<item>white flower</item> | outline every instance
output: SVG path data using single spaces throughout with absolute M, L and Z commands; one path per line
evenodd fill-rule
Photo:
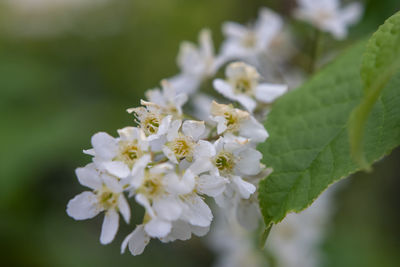
M 176 164 L 180 161 L 184 159 L 188 161 L 192 161 L 194 151 L 197 145 L 197 142 L 204 132 L 205 130 L 205 125 L 203 121 L 199 121 L 187 120 L 183 122 L 183 124 L 181 120 L 176 120 L 172 122 L 167 135 L 167 141 L 163 148 L 163 151 L 166 157 L 171 161 Z
M 176 76 L 169 79 L 169 82 L 176 88 L 178 93 L 186 93 L 191 94 L 196 91 L 203 80 L 215 74 L 220 65 L 219 60 L 215 58 L 214 52 L 214 48 L 211 36 L 211 31 L 207 29 L 203 29 L 199 35 L 199 46 L 189 42 L 182 42 L 180 48 L 177 59 L 177 63 L 181 71 L 181 73 Z
M 144 223 L 145 231 L 149 236 L 158 238 L 165 237 L 171 230 L 171 222 L 176 220 L 181 216 L 183 208 L 181 204 L 180 195 L 188 194 L 192 192 L 195 184 L 194 177 L 187 176 L 179 177 L 175 171 L 174 166 L 168 163 L 163 163 L 144 170 L 144 175 L 135 182 L 132 193 L 136 194 L 135 200 L 146 209 L 146 214 Z
M 266 8 L 262 8 L 259 13 L 259 18 L 253 26 L 247 27 L 234 22 L 227 22 L 223 24 L 223 32 L 226 37 L 226 39 L 222 46 L 222 52 L 221 50 L 222 57 L 226 60 L 237 59 L 246 60 L 254 63 L 256 57 L 261 53 L 269 52 L 276 41 L 280 41 L 282 32 L 283 22 L 279 15 Z
M 136 118 L 139 125 L 146 135 L 148 141 L 152 141 L 157 140 L 164 136 L 167 132 L 172 119 L 172 115 L 168 115 L 163 112 L 161 107 L 154 103 L 141 100 L 141 104 L 146 107 L 131 108 L 126 111 L 129 113 L 135 113 Z
M 250 112 L 253 112 L 257 105 L 257 101 L 264 103 L 272 103 L 277 98 L 287 91 L 287 86 L 279 84 L 260 83 L 261 78 L 260 75 L 255 68 L 242 62 L 234 62 L 227 66 L 225 73 L 227 80 L 217 79 L 214 80 L 213 85 L 216 90 L 227 98 L 238 102 Z
M 87 150 L 84 152 L 93 156 L 94 156 L 93 160 L 100 169 L 105 170 L 116 177 L 125 178 L 135 175 L 135 164 L 138 162 L 149 161 L 150 157 L 149 152 L 149 144 L 144 133 L 141 129 L 134 127 L 128 127 L 118 130 L 120 138 L 115 138 L 103 132 L 96 133 L 92 138 L 91 142 L 94 149 Z
M 213 168 L 210 173 L 215 178 L 220 176 L 227 179 L 229 181 L 223 194 L 219 194 L 215 198 L 218 204 L 221 204 L 220 199 L 226 196 L 231 197 L 237 192 L 241 198 L 247 199 L 256 191 L 256 187 L 242 178 L 245 176 L 250 176 L 258 174 L 261 170 L 260 159 L 261 161 L 262 156 L 260 152 L 249 146 L 249 139 L 248 139 L 227 134 L 225 137 L 221 137 L 212 145 L 204 146 L 198 153 L 201 157 L 208 158 L 212 164 Z M 228 192 L 232 192 L 232 194 L 224 194 Z
M 168 114 L 174 115 L 178 117 L 182 116 L 182 106 L 188 101 L 188 97 L 185 93 L 181 93 L 177 94 L 175 88 L 166 80 L 161 80 L 162 90 L 158 89 L 158 88 L 146 91 L 146 96 L 149 102 L 153 103 L 157 105 L 161 108 L 163 113 Z
M 70 200 L 67 206 L 67 211 L 68 215 L 76 220 L 83 220 L 92 218 L 101 212 L 105 210 L 105 215 L 102 227 L 100 242 L 103 244 L 109 244 L 114 238 L 119 226 L 119 217 L 118 212 L 120 212 L 127 223 L 130 221 L 130 208 L 122 192 L 123 190 L 122 186 L 117 179 L 96 169 L 95 164 L 91 163 L 84 167 L 76 169 L 76 174 L 81 184 L 94 190 L 93 192 L 87 191 L 81 193 Z
M 299 19 L 309 22 L 314 26 L 323 31 L 331 33 L 336 39 L 344 39 L 347 35 L 347 27 L 355 23 L 359 20 L 363 10 L 361 3 L 352 3 L 341 9 L 339 0 L 298 0 L 299 7 L 295 12 L 295 16 Z
M 171 164 L 166 163 L 157 165 L 147 170 L 140 187 L 135 190 L 137 202 L 146 208 L 146 214 L 143 224 L 137 227 L 124 241 L 122 247 L 122 253 L 128 245 L 130 250 L 133 255 L 137 255 L 143 252 L 144 249 L 151 237 L 158 238 L 164 242 L 170 242 L 177 239 L 186 240 L 190 238 L 192 233 L 201 236 L 205 235 L 208 231 L 212 218 L 211 210 L 203 200 L 196 194 L 195 190 L 196 179 L 202 181 L 201 174 L 208 171 L 211 167 L 206 164 L 194 163 L 180 175 L 175 172 Z
M 220 135 L 226 132 L 233 133 L 237 133 L 241 136 L 248 138 L 252 141 L 257 143 L 264 142 L 268 136 L 266 129 L 252 116 L 247 112 L 235 108 L 231 105 L 219 104 L 213 101 L 211 107 L 211 119 L 217 123 L 217 133 Z

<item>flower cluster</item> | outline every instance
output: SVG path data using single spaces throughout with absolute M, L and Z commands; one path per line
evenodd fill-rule
M 144 214 L 140 224 L 126 237 L 121 246 L 122 253 L 128 248 L 133 255 L 141 254 L 152 237 L 164 242 L 190 239 L 192 235 L 203 236 L 208 232 L 213 218 L 210 201 L 214 200 L 229 218 L 235 218 L 239 224 L 249 229 L 256 229 L 260 216 L 257 200 L 257 183 L 271 171 L 261 164 L 262 154 L 255 148 L 269 137 L 262 123 L 273 102 L 288 91 L 288 85 L 269 81 L 265 75 L 260 74 L 260 58 L 264 55 L 272 58 L 282 52 L 290 38 L 286 38 L 283 19 L 271 10 L 262 8 L 254 25 L 244 26 L 230 21 L 223 25 L 223 32 L 226 36 L 219 53 L 215 53 L 210 30 L 201 30 L 198 45 L 183 41 L 177 59 L 180 73 L 161 82 L 161 87 L 146 91 L 146 100 L 141 100 L 141 106 L 126 110 L 134 116 L 134 125 L 119 129 L 117 138 L 101 131 L 91 138 L 92 148 L 83 151 L 92 157 L 92 162 L 76 171 L 79 182 L 90 189 L 74 197 L 67 205 L 67 214 L 77 220 L 90 219 L 104 211 L 104 219 L 99 242 L 106 244 L 112 242 L 119 228 L 119 214 L 128 224 L 131 216 L 129 200 L 133 199 L 144 208 Z M 213 88 L 226 99 L 218 102 L 197 92 L 210 79 Z M 225 67 L 225 77 L 215 77 L 221 67 Z M 306 6 L 312 0 L 299 3 Z M 223 104 L 226 100 L 235 102 L 231 104 Z M 321 27 L 327 31 L 331 28 Z
M 220 104 L 213 102 L 209 107 L 211 124 L 189 118 L 181 111 L 188 98 L 185 93 L 177 93 L 170 83 L 164 80 L 161 89 L 154 89 L 147 92 L 148 101 L 141 100 L 142 106 L 127 110 L 135 115 L 136 127 L 128 127 L 118 130 L 118 137 L 113 137 L 104 132 L 96 133 L 91 140 L 93 148 L 83 152 L 93 157 L 91 163 L 75 171 L 81 184 L 91 189 L 78 195 L 68 203 L 67 213 L 76 220 L 90 219 L 104 210 L 105 214 L 100 240 L 104 244 L 110 243 L 118 232 L 119 212 L 128 224 L 130 217 L 130 210 L 127 198 L 134 198 L 145 210 L 142 224 L 138 225 L 132 233 L 128 235 L 122 245 L 122 252 L 128 246 L 133 255 L 141 254 L 151 238 L 157 238 L 164 242 L 189 239 L 193 233 L 200 236 L 207 233 L 213 217 L 211 210 L 203 198 L 207 196 L 215 199 L 219 205 L 226 207 L 225 203 L 249 199 L 256 190 L 256 186 L 247 180 L 260 173 L 262 168 L 260 162 L 262 155 L 254 148 L 257 144 L 266 140 L 268 133 L 264 128 L 249 112 L 235 108 L 231 105 Z

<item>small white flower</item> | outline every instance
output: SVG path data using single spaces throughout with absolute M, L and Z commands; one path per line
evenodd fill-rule
M 181 160 L 185 159 L 188 161 L 192 161 L 194 151 L 197 145 L 197 142 L 204 132 L 205 130 L 205 125 L 203 121 L 199 121 L 187 120 L 183 122 L 183 124 L 181 120 L 176 120 L 172 122 L 167 135 L 167 141 L 163 148 L 163 151 L 166 157 L 171 161 L 177 165 Z
M 233 197 L 234 193 L 236 192 L 243 198 L 247 199 L 256 191 L 256 187 L 252 184 L 244 180 L 242 177 L 256 175 L 261 171 L 261 166 L 260 161 L 262 157 L 260 152 L 249 146 L 249 139 L 248 139 L 227 134 L 225 137 L 220 137 L 213 145 L 206 147 L 205 145 L 199 153 L 203 157 L 209 159 L 213 166 L 213 168 L 210 172 L 211 176 L 217 177 L 221 176 L 229 181 L 223 194 L 216 195 L 216 201 L 221 203 L 219 199 L 225 196 Z M 232 192 L 232 194 L 224 194 L 228 192 Z
M 188 101 L 188 97 L 185 93 L 181 93 L 177 94 L 175 88 L 166 80 L 161 80 L 162 90 L 158 89 L 158 88 L 146 91 L 146 96 L 149 102 L 153 103 L 157 105 L 161 108 L 163 113 L 168 114 L 174 115 L 179 118 L 182 114 L 182 106 Z
M 177 220 L 182 215 L 182 207 L 180 197 L 180 195 L 188 194 L 192 192 L 195 184 L 194 177 L 187 176 L 179 177 L 174 170 L 174 166 L 168 163 L 163 163 L 144 170 L 144 175 L 136 181 L 131 192 L 136 194 L 135 200 L 146 209 L 146 214 L 144 224 L 144 228 L 147 234 L 152 237 L 162 238 L 169 234 L 172 226 L 170 222 Z
M 267 8 L 262 8 L 259 13 L 259 18 L 253 26 L 247 27 L 234 22 L 227 22 L 223 24 L 222 30 L 226 38 L 225 42 L 223 43 L 221 52 L 222 56 L 226 60 L 239 59 L 254 62 L 257 56 L 261 53 L 268 53 L 273 47 L 275 42 L 280 42 L 283 26 L 283 22 L 280 16 Z
M 76 220 L 83 220 L 92 218 L 99 214 L 100 212 L 105 211 L 105 215 L 102 227 L 100 242 L 103 244 L 109 244 L 114 238 L 119 226 L 119 211 L 127 223 L 130 221 L 130 208 L 123 194 L 123 188 L 116 178 L 113 177 L 96 169 L 95 164 L 91 163 L 84 167 L 76 169 L 76 174 L 81 184 L 94 190 L 93 192 L 89 191 L 82 192 L 69 201 L 67 208 L 67 214 Z
M 339 0 L 298 0 L 299 7 L 295 12 L 295 16 L 299 19 L 309 22 L 314 26 L 323 31 L 331 33 L 336 39 L 343 39 L 347 36 L 348 26 L 355 24 L 360 18 L 364 7 L 359 3 L 352 3 L 341 9 Z
M 93 160 L 100 169 L 104 169 L 114 176 L 121 178 L 126 178 L 135 174 L 135 169 L 134 167 L 137 162 L 149 161 L 150 157 L 149 152 L 149 144 L 144 133 L 141 129 L 134 127 L 128 127 L 118 130 L 120 138 L 115 138 L 103 132 L 96 133 L 92 138 L 91 141 L 93 148 L 84 152 L 94 156 Z
M 143 130 L 147 137 L 147 141 L 152 141 L 157 140 L 164 136 L 167 132 L 170 124 L 172 120 L 172 115 L 167 115 L 163 112 L 161 107 L 154 103 L 141 100 L 141 104 L 146 107 L 131 108 L 126 111 L 129 113 L 135 113 L 136 118 L 140 128 Z
M 242 62 L 234 62 L 227 66 L 225 73 L 227 80 L 217 79 L 213 80 L 213 85 L 216 90 L 227 98 L 238 102 L 250 112 L 253 112 L 257 105 L 257 101 L 268 104 L 272 102 L 287 91 L 287 85 L 278 84 L 260 83 L 261 78 L 260 75 L 255 68 Z
M 235 108 L 231 105 L 219 104 L 214 101 L 211 106 L 211 110 L 212 120 L 217 123 L 217 133 L 220 135 L 226 132 L 233 133 L 237 133 L 241 136 L 248 138 L 252 141 L 257 143 L 264 142 L 268 136 L 268 134 L 264 127 L 252 116 L 247 112 Z
M 177 63 L 181 71 L 181 73 L 176 76 L 169 79 L 169 82 L 176 88 L 178 93 L 184 93 L 191 94 L 196 91 L 203 80 L 215 74 L 220 65 L 219 60 L 215 58 L 214 52 L 214 48 L 211 36 L 211 31 L 207 29 L 203 29 L 199 35 L 199 47 L 190 42 L 182 42 L 180 48 L 177 59 Z

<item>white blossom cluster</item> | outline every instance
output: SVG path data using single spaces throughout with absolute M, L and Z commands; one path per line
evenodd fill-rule
M 121 253 L 128 247 L 133 256 L 141 254 L 152 238 L 165 242 L 190 239 L 192 235 L 203 236 L 208 232 L 214 216 L 210 208 L 210 201 L 214 200 L 228 218 L 235 218 L 239 224 L 249 229 L 255 229 L 258 225 L 260 214 L 257 199 L 257 184 L 270 170 L 260 163 L 262 156 L 256 147 L 268 138 L 268 134 L 261 122 L 274 101 L 288 90 L 288 85 L 268 82 L 260 72 L 258 58 L 264 55 L 274 56 L 284 54 L 290 38 L 286 38 L 283 18 L 267 8 L 261 8 L 257 22 L 246 27 L 230 21 L 223 25 L 224 40 L 219 53 L 215 52 L 210 30 L 202 30 L 199 35 L 199 45 L 183 41 L 176 60 L 181 73 L 161 81 L 161 87 L 146 91 L 146 100 L 141 100 L 141 106 L 128 109 L 128 113 L 133 114 L 135 124 L 118 130 L 118 136 L 114 137 L 104 132 L 96 133 L 91 140 L 92 148 L 83 152 L 92 157 L 92 162 L 75 171 L 79 182 L 90 189 L 74 197 L 67 205 L 67 214 L 77 220 L 90 219 L 104 211 L 104 218 L 100 239 L 101 244 L 107 244 L 113 241 L 119 228 L 119 215 L 129 224 L 131 217 L 129 199 L 133 199 L 146 210 L 141 221 L 122 243 Z M 217 101 L 198 92 L 206 81 L 211 81 L 213 87 L 225 100 Z M 304 3 L 314 1 L 299 1 L 304 14 L 312 12 Z M 225 77 L 215 77 L 221 68 L 225 69 Z M 192 115 L 187 114 L 191 106 L 185 104 L 192 104 Z M 234 104 L 221 104 L 231 100 Z

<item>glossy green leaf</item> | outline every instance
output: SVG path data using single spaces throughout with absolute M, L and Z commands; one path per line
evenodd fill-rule
M 363 140 L 366 121 L 375 103 L 378 99 L 384 87 L 394 74 L 400 70 L 400 11 L 387 20 L 373 35 L 368 42 L 362 62 L 361 71 L 361 75 L 364 86 L 364 96 L 359 105 L 354 110 L 351 115 L 349 123 L 349 128 L 351 151 L 354 159 L 362 168 L 369 169 L 369 165 L 365 157 L 363 150 Z
M 259 195 L 260 205 L 265 222 L 267 226 L 280 221 L 290 212 L 299 212 L 307 207 L 331 184 L 359 170 L 359 166 L 355 164 L 351 158 L 347 124 L 350 113 L 363 97 L 363 87 L 359 71 L 366 42 L 362 42 L 346 52 L 336 60 L 318 73 L 310 80 L 297 90 L 292 91 L 278 100 L 275 104 L 265 124 L 270 136 L 259 148 L 263 153 L 263 162 L 274 170 L 272 174 L 260 182 L 259 189 Z M 373 107 L 370 115 L 366 122 L 365 143 L 366 162 L 371 163 L 381 158 L 400 143 L 400 78 L 398 74 L 385 86 L 380 97 Z

